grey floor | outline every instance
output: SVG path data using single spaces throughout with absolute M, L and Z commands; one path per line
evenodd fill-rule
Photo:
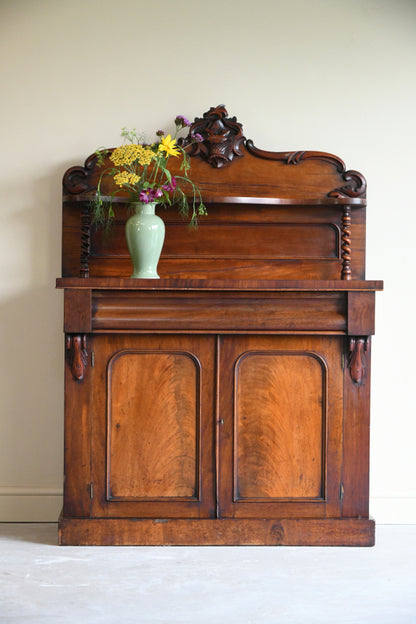
M 106 623 L 127 624 L 261 624 L 265 623 L 350 624 L 416 624 L 416 526 L 377 526 L 377 545 L 373 548 L 214 547 L 57 547 L 57 528 L 55 524 L 5 524 L 0 524 L 0 622 L 9 624 L 96 624 Z

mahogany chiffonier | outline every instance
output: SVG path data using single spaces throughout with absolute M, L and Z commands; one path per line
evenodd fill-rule
M 158 210 L 166 225 L 166 238 L 159 265 L 160 280 L 129 279 L 132 269 L 124 238 L 127 199 L 118 198 L 116 223 L 109 241 L 91 227 L 89 204 L 100 174 L 94 154 L 82 167 L 71 167 L 64 176 L 62 276 L 56 285 L 64 290 L 65 372 L 65 468 L 64 503 L 59 525 L 60 544 L 144 545 L 373 545 L 375 523 L 369 516 L 369 420 L 371 337 L 374 332 L 374 299 L 383 282 L 365 280 L 366 181 L 358 171 L 347 170 L 340 158 L 324 152 L 273 152 L 261 150 L 244 137 L 242 126 L 220 105 L 195 120 L 189 132 L 201 134 L 203 142 L 194 145 L 187 137 L 182 142 L 192 158 L 192 179 L 199 185 L 209 213 L 192 232 L 172 207 Z

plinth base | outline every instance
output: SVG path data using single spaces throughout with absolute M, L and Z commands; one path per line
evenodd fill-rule
M 375 538 L 375 522 L 371 519 L 251 519 L 102 519 L 82 519 L 61 517 L 59 521 L 59 544 L 64 545 L 161 545 L 184 546 L 213 545 L 292 546 L 373 546 Z

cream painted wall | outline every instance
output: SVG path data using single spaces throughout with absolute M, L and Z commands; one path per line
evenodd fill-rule
M 137 127 L 151 135 L 158 127 L 166 127 L 178 112 L 190 117 L 199 116 L 211 106 L 222 103 L 243 123 L 246 135 L 264 149 L 316 149 L 339 154 L 351 168 L 364 172 L 369 182 L 368 253 L 368 279 L 385 279 L 386 291 L 377 298 L 377 333 L 374 342 L 371 485 L 373 515 L 381 522 L 416 522 L 415 452 L 416 416 L 413 394 L 415 375 L 415 289 L 408 286 L 415 266 L 414 253 L 415 204 L 414 195 L 416 4 L 413 0 L 229 0 L 158 0 L 4 0 L 0 3 L 1 113 L 0 257 L 1 261 L 0 324 L 1 329 L 0 420 L 0 520 L 55 520 L 61 507 L 63 426 L 63 366 L 62 293 L 54 291 L 54 278 L 60 274 L 61 178 L 68 165 L 80 164 L 97 146 L 117 144 L 121 126 Z

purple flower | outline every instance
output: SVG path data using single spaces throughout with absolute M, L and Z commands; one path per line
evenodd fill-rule
M 171 181 L 172 182 L 163 185 L 162 188 L 164 190 L 168 192 L 174 192 L 177 186 L 177 182 L 176 178 L 172 176 Z
M 145 190 L 144 190 L 139 193 L 139 201 L 143 202 L 144 203 L 148 203 L 152 201 L 152 200 L 150 196 L 151 190 L 149 189 Z
M 175 119 L 175 125 L 179 127 L 187 127 L 191 126 L 191 124 L 189 120 L 185 117 L 182 115 L 178 115 Z
M 204 140 L 201 134 L 197 133 L 193 133 L 195 134 L 191 134 L 191 137 L 197 142 L 203 142 Z
M 158 199 L 163 196 L 163 192 L 161 188 L 156 188 L 158 189 L 148 189 L 144 190 L 139 193 L 139 201 L 146 203 L 152 202 Z
M 157 129 L 156 135 L 160 137 L 164 136 L 165 134 L 165 132 L 163 130 L 159 129 L 158 131 Z

